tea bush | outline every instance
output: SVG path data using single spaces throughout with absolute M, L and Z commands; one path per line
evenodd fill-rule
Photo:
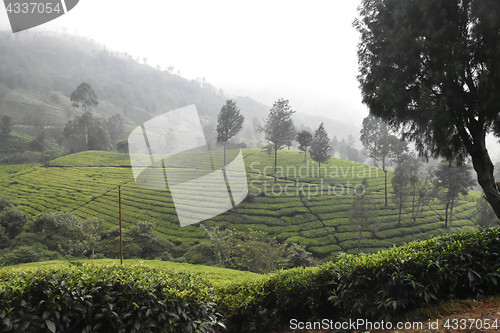
M 207 281 L 189 273 L 171 273 L 156 269 L 141 267 L 79 265 L 61 269 L 40 269 L 24 272 L 6 271 L 0 272 L 0 331 L 5 332 L 164 332 L 213 332 L 216 326 L 220 326 L 219 317 L 214 310 L 215 295 L 213 289 Z
M 340 255 L 335 262 L 330 262 L 313 268 L 298 268 L 280 271 L 269 276 L 260 282 L 228 285 L 219 289 L 220 299 L 219 307 L 226 315 L 226 323 L 231 332 L 264 332 L 284 328 L 294 318 L 304 321 L 320 320 L 326 318 L 339 320 L 363 318 L 375 320 L 389 320 L 411 309 L 445 299 L 455 298 L 459 299 L 500 294 L 500 229 L 496 228 L 439 237 L 426 241 L 414 242 L 370 255 Z

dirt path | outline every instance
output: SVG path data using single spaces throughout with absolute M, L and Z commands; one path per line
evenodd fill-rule
M 374 329 L 378 325 L 382 323 L 372 323 L 372 329 L 361 330 L 353 331 L 357 333 L 363 333 L 367 332 L 374 333 L 380 332 L 407 333 L 413 333 L 417 332 L 428 333 L 445 333 L 460 332 L 489 333 L 500 332 L 500 296 L 492 298 L 488 298 L 482 301 L 453 301 L 442 304 L 434 308 L 421 309 L 399 321 L 395 321 L 391 324 L 395 325 L 399 324 L 414 328 L 402 329 Z M 317 333 L 346 332 L 341 330 L 331 330 L 285 329 L 277 333 Z

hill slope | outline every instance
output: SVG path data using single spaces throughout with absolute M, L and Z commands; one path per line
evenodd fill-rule
M 222 90 L 201 79 L 188 80 L 170 71 L 152 67 L 133 59 L 132 55 L 108 50 L 105 46 L 88 39 L 72 35 L 49 33 L 24 33 L 18 34 L 0 33 L 0 115 L 12 116 L 16 131 L 27 132 L 40 125 L 55 138 L 60 135 L 61 127 L 76 115 L 80 111 L 72 106 L 69 97 L 72 91 L 82 82 L 90 82 L 100 102 L 94 111 L 106 118 L 119 113 L 128 125 L 135 126 L 162 113 L 195 103 L 207 132 L 214 132 L 217 115 L 227 99 L 234 98 L 246 120 L 244 130 L 236 137 L 243 138 L 250 147 L 260 144 L 261 135 L 256 132 L 258 126 L 267 115 L 270 107 L 256 101 L 249 97 L 225 96 Z M 349 133 L 357 134 L 360 130 L 351 124 L 315 117 L 299 117 L 298 128 L 301 123 L 311 128 L 315 128 L 324 120 L 326 128 L 340 138 L 347 137 Z M 205 133 L 207 138 L 211 133 Z
M 384 207 L 384 177 L 381 169 L 348 161 L 332 158 L 322 172 L 322 178 L 317 177 L 317 166 L 310 161 L 304 162 L 303 153 L 298 151 L 279 151 L 278 185 L 273 186 L 272 169 L 275 159 L 259 149 L 243 150 L 250 194 L 241 204 L 227 212 L 206 221 L 207 226 L 215 225 L 242 230 L 249 228 L 262 231 L 284 242 L 300 243 L 318 257 L 325 258 L 340 252 L 357 252 L 359 247 L 361 252 L 372 252 L 412 240 L 412 225 L 408 209 L 404 210 L 402 224 L 398 225 L 398 213 L 393 204 Z M 142 220 L 155 221 L 158 234 L 176 243 L 197 244 L 207 236 L 195 225 L 180 228 L 170 190 L 149 190 L 140 188 L 135 184 L 128 155 L 106 152 L 90 151 L 66 156 L 53 161 L 49 168 L 26 166 L 0 166 L 0 187 L 2 195 L 9 197 L 23 210 L 34 216 L 45 211 L 69 211 L 83 218 L 95 216 L 103 220 L 106 229 L 118 226 L 118 186 L 122 186 L 123 222 L 126 229 Z M 444 224 L 444 206 L 436 200 L 430 204 L 415 228 L 415 239 L 424 239 L 445 234 L 447 230 Z M 361 226 L 355 225 L 350 221 L 351 207 L 356 191 L 363 190 L 360 186 L 366 177 L 369 196 L 371 220 Z M 474 227 L 473 219 L 476 214 L 474 197 L 459 199 L 454 210 L 453 230 Z

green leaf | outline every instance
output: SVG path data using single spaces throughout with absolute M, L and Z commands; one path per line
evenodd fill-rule
M 53 333 L 57 332 L 56 331 L 56 327 L 54 323 L 55 322 L 51 322 L 53 321 L 47 319 L 46 321 L 45 319 L 45 323 L 48 329 Z

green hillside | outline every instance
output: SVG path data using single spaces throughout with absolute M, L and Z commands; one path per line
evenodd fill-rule
M 361 252 L 373 252 L 412 240 L 412 224 L 409 211 L 404 211 L 402 223 L 398 225 L 398 214 L 393 204 L 384 207 L 384 174 L 381 169 L 334 158 L 322 170 L 322 178 L 317 178 L 317 166 L 310 161 L 304 162 L 303 152 L 279 150 L 278 184 L 273 187 L 273 174 L 274 157 L 267 155 L 264 150 L 250 149 L 243 151 L 250 194 L 244 201 L 235 208 L 205 222 L 207 226 L 217 225 L 239 230 L 251 229 L 261 231 L 276 237 L 278 241 L 298 243 L 304 246 L 318 258 L 327 258 L 342 251 L 356 253 L 359 241 Z M 34 216 L 46 211 L 68 211 L 82 218 L 97 217 L 102 220 L 104 228 L 113 228 L 118 226 L 118 186 L 122 186 L 123 223 L 125 230 L 142 220 L 155 222 L 157 234 L 175 243 L 197 244 L 206 237 L 197 224 L 185 227 L 179 226 L 172 198 L 168 190 L 149 190 L 140 188 L 135 184 L 128 155 L 118 153 L 91 151 L 66 156 L 52 161 L 50 167 L 24 165 L 0 166 L 0 193 L 16 203 L 20 209 Z M 444 205 L 435 199 L 417 222 L 414 239 L 424 239 L 448 233 L 444 222 Z M 351 207 L 355 191 L 361 191 L 361 184 L 366 177 L 370 211 L 373 217 L 369 222 L 361 226 L 361 240 L 359 227 L 350 222 Z M 475 199 L 470 195 L 456 202 L 452 231 L 474 227 Z
M 168 271 L 174 274 L 187 272 L 194 274 L 209 281 L 216 286 L 224 286 L 230 283 L 243 283 L 251 281 L 257 281 L 265 276 L 251 272 L 229 269 L 218 267 L 199 265 L 193 265 L 186 263 L 181 263 L 153 260 L 128 259 L 124 261 L 124 266 L 129 268 L 140 267 L 146 267 Z M 63 269 L 73 265 L 77 265 L 120 266 L 120 260 L 108 259 L 98 259 L 94 260 L 82 260 L 74 261 L 56 260 L 32 263 L 28 263 L 0 268 L 0 273 L 7 272 L 21 272 L 32 271 L 38 269 Z

